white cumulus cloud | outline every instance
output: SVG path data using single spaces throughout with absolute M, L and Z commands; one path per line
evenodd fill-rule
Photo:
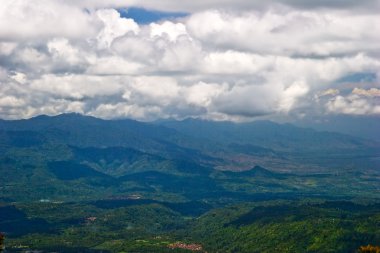
M 293 1 L 289 0 L 253 1 L 243 0 L 171 1 L 71 0 L 2 0 L 0 7 L 0 118 L 22 118 L 42 114 L 56 114 L 73 111 L 106 118 L 129 117 L 145 120 L 174 117 L 174 118 L 197 117 L 216 119 L 244 120 L 260 116 L 276 116 L 291 117 L 294 112 L 373 115 L 379 115 L 379 103 L 380 43 L 379 1 Z M 124 17 L 118 12 L 117 8 L 141 7 L 153 10 L 185 12 L 189 15 L 174 19 L 157 21 L 149 24 L 141 24 L 136 20 Z M 373 76 L 364 82 L 351 77 L 358 75 Z

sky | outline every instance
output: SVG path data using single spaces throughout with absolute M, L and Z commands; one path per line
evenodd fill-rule
M 191 0 L 122 0 L 1 0 L 0 11 L 0 118 L 7 119 L 29 118 L 41 114 L 54 115 L 73 112 L 104 118 L 130 118 L 146 121 L 169 118 L 180 119 L 190 117 L 215 120 L 247 121 L 257 119 L 274 119 L 297 120 L 339 116 L 353 116 L 375 118 L 380 116 L 380 0 L 323 0 L 319 1 L 303 0 Z

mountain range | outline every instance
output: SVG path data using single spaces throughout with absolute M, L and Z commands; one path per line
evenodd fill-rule
M 232 195 L 239 191 L 233 190 L 239 186 L 244 194 L 262 193 L 263 189 L 243 183 L 250 180 L 261 181 L 262 187 L 278 193 L 300 191 L 312 192 L 318 189 L 325 191 L 329 187 L 313 188 L 301 182 L 298 186 L 291 185 L 290 181 L 296 177 L 312 177 L 313 185 L 318 184 L 322 187 L 321 175 L 334 176 L 339 175 L 343 178 L 349 178 L 356 173 L 364 178 L 369 175 L 378 175 L 379 155 L 380 146 L 378 142 L 337 133 L 318 131 L 308 128 L 302 128 L 289 124 L 279 124 L 268 121 L 260 121 L 248 123 L 216 122 L 191 119 L 180 121 L 169 120 L 149 123 L 126 119 L 120 120 L 105 120 L 77 114 L 64 114 L 56 116 L 40 116 L 25 120 L 0 120 L 0 170 L 2 174 L 2 199 L 50 199 L 91 198 L 113 196 L 123 193 L 138 194 L 158 199 L 163 192 L 172 194 L 174 199 L 194 199 L 198 191 L 199 196 L 218 194 Z M 189 196 L 187 191 L 195 189 Z
M 193 119 L 140 122 L 133 120 L 105 120 L 77 114 L 63 114 L 55 116 L 41 116 L 24 120 L 0 120 L 0 231 L 6 235 L 5 243 L 9 252 L 37 251 L 42 252 L 187 252 L 173 247 L 191 247 L 210 252 L 272 252 L 284 249 L 288 252 L 321 252 L 353 252 L 361 246 L 380 242 L 378 235 L 379 189 L 380 182 L 379 159 L 380 144 L 375 140 L 364 139 L 340 133 L 321 131 L 268 121 L 259 121 L 247 123 L 217 122 Z

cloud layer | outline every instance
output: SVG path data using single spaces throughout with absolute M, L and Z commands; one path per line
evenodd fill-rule
M 279 115 L 330 114 L 380 115 L 379 91 L 380 77 L 380 30 L 379 15 L 374 10 L 379 7 L 379 1 L 318 1 L 318 4 L 292 0 L 270 1 L 263 5 L 261 1 L 206 1 L 181 4 L 177 1 L 141 1 L 78 1 L 38 0 L 33 2 L 25 0 L 3 0 L 0 10 L 0 118 L 25 118 L 40 114 L 56 114 L 66 112 L 77 112 L 106 118 L 129 117 L 144 120 L 172 117 L 176 118 L 195 117 L 214 119 L 243 120 L 259 116 L 274 117 Z M 138 24 L 134 20 L 121 17 L 115 7 L 142 7 L 166 11 L 186 11 L 190 15 L 173 20 L 164 20 L 145 25 Z M 350 80 L 350 76 L 364 73 L 375 77 L 368 80 Z

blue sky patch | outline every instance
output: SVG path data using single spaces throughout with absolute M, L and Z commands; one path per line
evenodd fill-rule
M 133 20 L 139 24 L 148 24 L 154 22 L 161 21 L 159 20 L 172 19 L 186 16 L 188 15 L 187 13 L 171 12 L 162 12 L 158 11 L 148 10 L 141 8 L 130 8 L 126 9 L 118 9 L 119 13 L 120 13 L 121 17 L 135 19 Z
M 339 83 L 344 82 L 353 82 L 357 83 L 362 82 L 372 82 L 376 80 L 376 74 L 374 73 L 365 72 L 363 73 L 356 73 L 349 75 L 348 75 L 344 77 L 339 79 L 338 81 Z

